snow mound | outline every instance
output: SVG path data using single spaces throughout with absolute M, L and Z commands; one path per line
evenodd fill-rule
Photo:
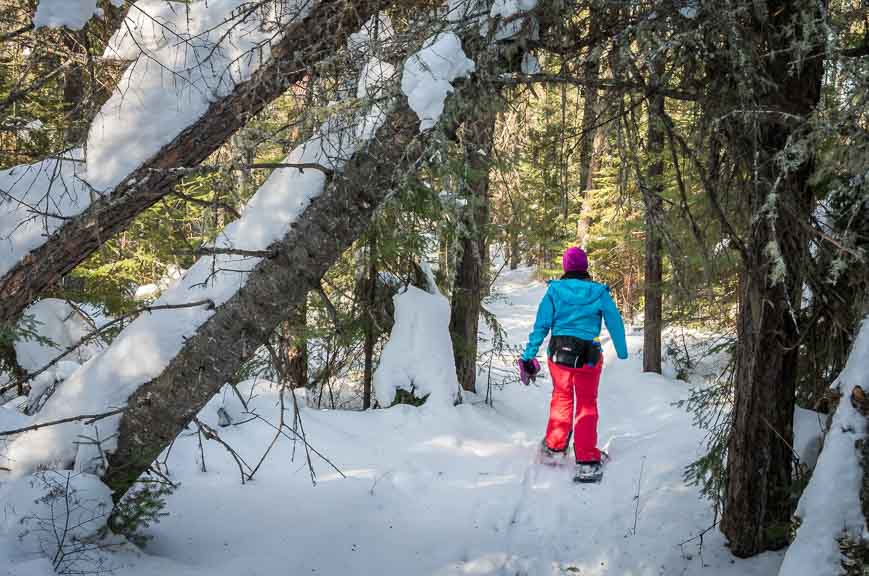
M 395 296 L 395 322 L 389 339 L 382 352 L 379 365 L 374 375 L 375 396 L 380 407 L 391 406 L 398 390 L 404 390 L 413 394 L 417 398 L 426 398 L 426 404 L 439 407 L 452 406 L 461 399 L 449 329 L 450 309 L 449 302 L 441 294 L 431 294 L 411 286 L 403 293 Z
M 420 120 L 420 132 L 428 130 L 436 124 L 443 112 L 446 97 L 453 89 L 452 82 L 458 78 L 467 76 L 475 70 L 475 63 L 464 54 L 459 36 L 451 32 L 444 32 L 431 37 L 424 44 L 422 49 L 405 61 L 401 83 L 401 90 L 407 97 L 410 108 L 416 113 Z
M 869 317 L 863 323 L 845 367 L 833 385 L 842 395 L 812 477 L 798 504 L 796 514 L 802 521 L 795 538 L 787 552 L 779 572 L 780 576 L 810 576 L 839 573 L 841 557 L 836 538 L 846 532 L 858 539 L 866 532 L 859 496 L 862 479 L 862 470 L 854 443 L 866 434 L 865 418 L 852 406 L 850 399 L 855 385 L 869 390 Z

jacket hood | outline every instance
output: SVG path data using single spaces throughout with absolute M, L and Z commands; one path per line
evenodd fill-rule
M 579 305 L 585 305 L 590 304 L 600 299 L 603 294 L 607 292 L 607 286 L 590 280 L 568 279 L 560 279 L 550 281 L 550 288 L 557 291 L 561 299 Z

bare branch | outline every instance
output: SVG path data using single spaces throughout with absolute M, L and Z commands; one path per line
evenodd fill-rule
M 112 411 L 97 414 L 76 416 L 27 426 L 22 428 L 0 431 L 0 437 L 12 435 L 35 430 L 43 428 L 71 422 L 82 421 L 87 425 L 93 424 L 98 421 L 124 412 L 127 408 L 120 408 Z

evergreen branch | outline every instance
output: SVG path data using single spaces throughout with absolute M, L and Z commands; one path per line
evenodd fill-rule
M 16 30 L 0 35 L 0 43 L 6 42 L 18 36 L 28 32 L 34 29 L 34 25 L 32 22 Z
M 660 94 L 672 99 L 692 102 L 698 100 L 698 95 L 690 92 L 662 87 L 655 87 L 650 92 L 647 87 L 639 83 L 631 82 L 618 82 L 610 80 L 603 80 L 589 79 L 581 76 L 555 75 L 543 73 L 535 73 L 533 74 L 517 74 L 492 80 L 493 83 L 511 86 L 539 83 L 544 84 L 565 84 L 586 87 L 592 87 L 603 90 L 614 90 L 620 92 L 634 91 L 643 93 L 648 96 Z

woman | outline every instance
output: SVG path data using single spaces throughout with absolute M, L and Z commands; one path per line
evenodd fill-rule
M 599 481 L 602 476 L 601 463 L 601 452 L 597 447 L 597 404 L 598 386 L 603 363 L 603 357 L 598 337 L 601 329 L 601 318 L 605 321 L 619 358 L 624 360 L 628 357 L 622 318 L 605 285 L 592 281 L 587 271 L 588 262 L 586 253 L 581 248 L 571 247 L 565 251 L 562 261 L 564 273 L 561 279 L 551 281 L 538 309 L 535 324 L 520 362 L 520 371 L 533 378 L 541 368 L 535 357 L 547 333 L 551 332 L 548 354 L 548 364 L 553 383 L 553 389 L 547 430 L 541 448 L 544 458 L 550 459 L 557 453 L 565 453 L 573 432 L 577 481 Z

